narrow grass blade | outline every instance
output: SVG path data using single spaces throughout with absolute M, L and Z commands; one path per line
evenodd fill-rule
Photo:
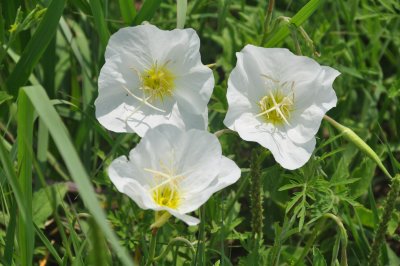
M 2 164 L 2 167 L 5 173 L 7 180 L 11 187 L 13 191 L 14 195 L 16 201 L 22 217 L 22 219 L 25 219 L 25 215 L 26 211 L 25 203 L 23 200 L 22 192 L 19 183 L 16 181 L 18 180 L 16 172 L 15 172 L 13 163 L 10 157 L 10 152 L 7 150 L 5 141 L 1 138 L 0 139 L 0 160 Z
M 125 249 L 121 247 L 116 236 L 115 235 L 108 224 L 104 213 L 100 206 L 95 193 L 88 176 L 71 141 L 68 131 L 50 101 L 44 90 L 41 86 L 30 86 L 21 88 L 26 92 L 36 111 L 47 127 L 70 173 L 80 192 L 80 196 L 88 209 L 110 243 L 114 251 L 125 265 L 132 265 L 133 263 L 129 257 Z
M 103 10 L 101 5 L 101 1 L 97 0 L 90 0 L 90 6 L 93 14 L 95 27 L 99 35 L 101 44 L 105 48 L 107 44 L 108 40 L 110 36 L 105 19 Z
M 143 4 L 140 10 L 136 16 L 133 23 L 134 25 L 138 25 L 140 24 L 144 21 L 149 21 L 154 15 L 156 11 L 160 5 L 162 1 L 160 0 L 146 0 Z
M 59 20 L 64 10 L 65 0 L 53 0 L 50 4 L 40 24 L 25 48 L 18 62 L 13 71 L 5 83 L 10 94 L 16 96 L 19 88 L 25 84 L 36 65 L 56 32 Z
M 16 214 L 17 210 L 16 205 L 14 202 L 10 207 L 10 215 L 9 222 L 7 226 L 7 230 L 5 239 L 4 256 L 4 261 L 6 265 L 12 265 L 12 259 L 14 252 L 14 242 L 16 230 Z
M 299 12 L 298 12 L 290 19 L 290 23 L 294 24 L 297 26 L 301 26 L 317 9 L 321 4 L 324 0 L 310 0 L 306 5 L 301 8 Z M 278 45 L 284 38 L 290 34 L 290 31 L 288 25 L 286 25 L 281 27 L 276 31 L 271 33 L 271 35 L 267 37 L 266 45 L 264 46 L 269 47 L 273 47 Z
M 185 24 L 186 19 L 187 5 L 187 0 L 177 0 L 177 28 L 179 29 L 183 29 Z
M 18 97 L 18 112 L 17 116 L 18 120 L 17 138 L 18 148 L 17 156 L 18 162 L 19 176 L 18 180 L 22 191 L 22 197 L 26 207 L 24 217 L 24 220 L 19 213 L 18 222 L 18 244 L 20 251 L 20 257 L 22 265 L 32 265 L 34 242 L 34 232 L 32 220 L 32 160 L 33 138 L 33 128 L 34 114 L 32 105 L 24 91 L 21 90 Z
M 51 254 L 60 266 L 62 264 L 62 260 L 58 254 L 56 250 L 48 239 L 41 230 L 35 223 L 34 225 L 36 233 L 39 237 L 42 242 L 46 247 Z
M 127 25 L 131 25 L 133 22 L 136 15 L 136 10 L 134 5 L 134 1 L 128 0 L 119 0 L 119 5 L 121 14 L 124 21 Z

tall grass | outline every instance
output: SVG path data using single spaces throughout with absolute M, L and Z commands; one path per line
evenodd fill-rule
M 255 163 L 251 163 L 252 151 L 257 145 L 241 141 L 236 134 L 225 134 L 219 137 L 224 154 L 232 158 L 242 168 L 242 176 L 238 183 L 216 194 L 194 214 L 202 219 L 199 226 L 189 227 L 174 218 L 159 230 L 155 252 L 160 265 L 351 265 L 366 265 L 370 260 L 371 246 L 377 230 L 382 244 L 377 262 L 382 265 L 400 265 L 398 225 L 400 220 L 398 200 L 392 200 L 394 211 L 387 219 L 387 230 L 378 230 L 384 204 L 391 182 L 382 169 L 387 169 L 393 176 L 400 171 L 400 66 L 400 4 L 395 0 L 372 1 L 368 0 L 346 1 L 340 0 L 276 1 L 268 34 L 263 39 L 268 1 L 219 0 L 167 1 L 98 1 L 94 0 L 10 1 L 0 2 L 0 265 L 128 265 L 145 263 L 149 255 L 150 233 L 149 227 L 154 218 L 152 212 L 142 210 L 129 199 L 116 191 L 109 180 L 106 170 L 112 159 L 127 153 L 140 139 L 133 134 L 110 133 L 99 124 L 94 115 L 94 100 L 97 96 L 97 76 L 104 62 L 104 51 L 110 35 L 120 28 L 148 21 L 163 29 L 193 27 L 200 35 L 203 64 L 215 64 L 214 73 L 216 84 L 209 106 L 209 131 L 215 132 L 224 128 L 222 122 L 227 109 L 226 92 L 228 75 L 236 63 L 235 53 L 249 43 L 259 45 L 263 40 L 266 47 L 286 47 L 295 52 L 297 42 L 303 55 L 312 57 L 322 64 L 334 67 L 342 73 L 334 85 L 339 100 L 336 108 L 328 113 L 331 117 L 350 128 L 369 145 L 383 163 L 380 167 L 327 122 L 323 122 L 318 136 L 317 147 L 309 164 L 296 171 L 284 171 L 265 150 L 258 155 L 261 185 L 256 204 L 262 204 L 263 215 L 262 228 L 252 228 L 261 222 L 252 217 L 249 191 L 256 191 L 251 182 Z M 262 229 L 262 236 L 255 238 L 252 232 L 258 232 Z M 24 14 L 17 17 L 19 7 Z

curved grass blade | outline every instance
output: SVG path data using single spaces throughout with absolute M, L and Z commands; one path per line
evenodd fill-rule
M 89 180 L 89 178 L 82 164 L 70 138 L 69 134 L 64 124 L 51 103 L 44 89 L 40 85 L 36 86 L 28 86 L 22 88 L 28 96 L 40 118 L 41 118 L 47 127 L 70 173 L 80 192 L 80 195 L 85 205 L 93 216 L 114 250 L 124 264 L 125 265 L 132 265 L 133 263 L 129 257 L 125 249 L 121 247 L 116 236 L 115 235 L 107 222 L 105 215 L 98 202 L 93 188 Z

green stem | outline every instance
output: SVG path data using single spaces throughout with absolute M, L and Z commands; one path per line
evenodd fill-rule
M 347 266 L 347 251 L 348 237 L 347 232 L 340 218 L 330 213 L 326 213 L 328 214 L 324 214 L 323 217 L 332 219 L 336 223 L 339 228 L 340 232 L 341 250 L 341 266 Z
M 378 155 L 369 146 L 353 131 L 349 128 L 342 125 L 330 117 L 326 115 L 325 114 L 324 119 L 327 121 L 339 131 L 342 133 L 345 138 L 351 142 L 359 149 L 372 159 L 384 173 L 387 176 L 391 179 L 393 178 L 384 166 Z
M 385 237 L 389 222 L 395 209 L 396 200 L 399 195 L 400 191 L 400 174 L 397 174 L 392 180 L 392 185 L 386 200 L 384 207 L 382 218 L 381 218 L 372 244 L 370 253 L 369 258 L 369 266 L 377 266 L 379 261 L 380 253 L 382 244 L 385 240 Z
M 264 46 L 264 45 L 266 41 L 267 36 L 269 32 L 269 26 L 271 22 L 273 9 L 275 4 L 275 0 L 270 0 L 268 4 L 267 14 L 264 23 L 264 30 L 260 46 Z
M 181 242 L 188 246 L 188 247 L 192 253 L 192 255 L 195 251 L 195 250 L 191 242 L 188 240 L 184 238 L 180 237 L 175 237 L 177 238 L 172 239 L 169 243 L 165 250 L 157 257 L 153 260 L 154 262 L 160 260 L 166 256 L 173 245 L 178 244 L 176 243 Z
M 263 209 L 262 204 L 263 200 L 261 192 L 262 185 L 261 178 L 261 164 L 257 150 L 253 150 L 250 165 L 250 171 L 251 183 L 250 192 L 251 214 L 252 214 L 251 221 L 253 237 L 254 240 L 257 241 L 262 238 L 263 226 Z
M 154 260 L 155 250 L 156 252 L 157 236 L 158 229 L 159 228 L 155 227 L 152 229 L 151 242 L 150 240 L 149 254 L 148 259 L 146 265 L 146 266 L 150 266 L 153 262 Z
M 291 34 L 293 41 L 295 45 L 296 53 L 298 55 L 302 55 L 301 47 L 298 39 L 297 33 L 297 29 L 292 26 L 290 27 L 291 33 Z
M 313 232 L 312 232 L 311 236 L 303 249 L 303 251 L 296 263 L 295 266 L 300 265 L 303 263 L 303 260 L 306 255 L 307 255 L 318 236 L 320 231 L 322 231 L 322 229 L 324 225 L 325 217 L 322 217 L 318 222 L 314 228 Z

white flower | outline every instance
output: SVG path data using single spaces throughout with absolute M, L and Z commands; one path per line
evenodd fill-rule
M 295 169 L 304 165 L 309 159 L 315 147 L 315 135 L 319 129 L 322 118 L 327 111 L 336 105 L 337 98 L 332 86 L 334 80 L 340 73 L 336 70 L 326 66 L 322 66 L 312 59 L 304 56 L 296 56 L 287 49 L 275 48 L 264 48 L 247 45 L 241 52 L 237 53 L 237 64 L 229 78 L 227 96 L 229 107 L 224 123 L 229 128 L 238 132 L 241 138 L 248 141 L 254 141 L 271 151 L 276 161 L 286 169 Z
M 166 211 L 190 225 L 196 225 L 200 220 L 186 214 L 197 209 L 210 198 L 213 193 L 237 181 L 240 176 L 240 170 L 234 162 L 222 155 L 220 144 L 216 136 L 206 131 L 194 129 L 186 131 L 170 125 L 161 125 L 148 131 L 137 146 L 130 152 L 129 159 L 124 156 L 119 157 L 112 162 L 108 170 L 110 179 L 119 191 L 127 195 L 136 202 L 138 206 L 144 209 L 152 209 L 158 211 Z
M 172 124 L 185 129 L 196 128 L 206 130 L 207 120 L 207 104 L 211 96 L 214 84 L 214 78 L 211 70 L 202 64 L 199 51 L 200 43 L 199 37 L 193 29 L 177 29 L 170 31 L 161 30 L 152 25 L 142 25 L 121 29 L 112 35 L 107 46 L 105 56 L 105 63 L 101 70 L 98 82 L 99 90 L 99 95 L 95 102 L 96 110 L 96 117 L 103 126 L 112 131 L 119 132 L 135 132 L 142 137 L 147 130 L 161 124 Z

